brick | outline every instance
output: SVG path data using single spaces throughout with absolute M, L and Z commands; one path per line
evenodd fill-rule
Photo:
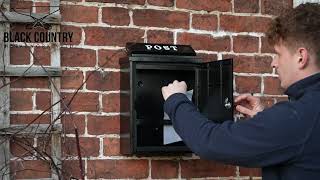
M 69 108 L 71 111 L 75 111 L 94 112 L 98 112 L 99 110 L 99 95 L 96 93 L 87 93 L 77 92 L 74 96 L 74 93 L 62 93 L 62 96 L 65 97 L 64 102 Z M 65 107 L 61 105 L 62 109 L 65 109 Z
M 116 156 L 121 155 L 120 152 L 120 139 L 118 138 L 104 138 L 103 143 L 103 148 L 105 157 L 106 156 Z
M 37 140 L 37 147 L 35 148 L 38 153 L 46 156 L 46 154 L 51 155 L 52 150 L 51 146 L 52 147 L 51 141 L 51 137 L 38 137 Z
M 234 36 L 233 39 L 233 46 L 234 52 L 243 53 L 251 53 L 258 52 L 259 50 L 259 37 L 243 36 Z
M 32 100 L 32 92 L 24 91 L 10 91 L 10 110 L 13 111 L 25 111 L 32 110 L 32 105 L 33 107 Z M 24 103 L 21 103 L 22 102 Z
M 209 62 L 217 60 L 218 58 L 217 59 L 217 54 L 209 54 L 197 53 L 197 55 L 202 61 L 203 62 Z
M 283 12 L 284 12 L 288 9 L 293 7 L 293 1 L 291 0 L 261 0 L 261 10 L 262 14 L 279 15 Z
M 10 114 L 10 123 L 13 124 L 27 124 L 31 123 L 36 124 L 46 124 L 50 123 L 50 115 L 31 114 Z
M 44 2 L 35 2 L 35 5 L 34 3 L 36 13 L 49 13 L 50 11 L 50 3 Z
M 124 72 L 106 72 L 92 71 L 88 71 L 87 73 L 87 77 L 90 76 L 88 79 L 87 84 L 87 89 L 92 90 L 108 91 L 115 90 L 128 90 L 129 88 L 129 74 Z
M 63 115 L 61 118 L 61 122 L 63 126 L 64 132 L 64 133 L 69 134 L 75 134 L 75 128 L 77 128 L 79 135 L 80 135 L 84 134 L 85 130 L 85 119 L 84 115 L 73 115 L 75 114 L 69 115 Z
M 65 177 L 62 179 L 81 179 L 80 166 L 79 160 L 63 160 L 62 163 L 62 169 L 61 167 L 63 177 Z M 83 159 L 82 163 L 84 167 L 85 164 L 85 161 Z
M 11 161 L 10 164 L 10 173 L 12 173 L 12 177 L 10 178 L 17 179 L 32 179 L 43 178 L 47 178 L 51 177 L 51 171 L 49 163 L 44 161 L 38 160 L 26 160 L 22 161 Z
M 99 67 L 108 68 L 122 68 L 119 63 L 126 61 L 128 64 L 128 62 L 127 58 L 126 60 L 123 58 L 127 57 L 127 56 L 124 50 L 103 50 L 103 49 L 98 51 L 98 63 Z
M 35 47 L 34 50 L 33 60 L 35 65 L 41 65 L 46 66 L 44 65 L 49 66 L 51 64 L 51 60 L 50 49 L 49 47 Z
M 262 173 L 261 175 L 261 169 L 259 168 L 249 168 L 241 167 L 239 168 L 240 176 L 258 177 L 261 177 Z
M 84 77 L 83 76 L 83 72 L 81 71 L 65 70 L 62 72 L 61 83 L 61 88 L 64 89 L 78 89 L 78 88 L 82 89 L 83 88 L 79 88 L 82 86 Z
M 100 145 L 99 144 L 99 139 L 94 137 L 79 137 L 79 141 L 81 154 L 83 157 L 97 157 L 99 154 Z M 65 137 L 65 141 L 62 146 L 63 148 L 63 152 L 67 155 L 74 156 L 78 156 L 76 138 L 67 137 L 66 139 Z
M 192 27 L 195 29 L 205 30 L 212 31 L 216 31 L 218 26 L 218 20 L 216 15 L 206 14 L 193 14 L 192 17 Z
M 33 154 L 33 143 L 34 143 L 32 138 L 19 138 L 13 137 L 15 138 L 11 138 L 10 143 L 10 151 L 14 157 L 25 157 L 32 156 Z
M 85 29 L 84 27 L 86 37 L 85 42 L 86 45 L 105 46 L 118 46 L 125 47 L 126 42 L 143 42 L 144 40 L 144 30 L 127 28 L 118 28 L 98 27 L 86 27 Z
M 106 7 L 102 8 L 102 21 L 108 24 L 113 25 L 129 25 L 130 22 L 129 11 L 128 9 L 116 7 Z
M 113 134 L 119 134 L 120 132 L 120 117 L 118 116 L 95 116 L 89 115 L 88 118 L 88 124 L 87 126 L 88 130 L 88 134 L 93 135 Z
M 92 160 L 88 160 L 88 170 L 87 175 L 89 179 L 98 178 L 130 178 L 134 179 L 135 178 L 147 178 L 149 169 L 148 164 L 148 160 Z
M 189 44 L 196 50 L 200 50 L 219 51 L 230 51 L 230 38 L 228 37 L 224 37 L 214 38 L 210 35 L 201 34 L 181 33 L 179 33 L 177 39 L 178 44 Z
M 184 178 L 194 178 L 209 177 L 213 177 L 220 176 L 218 177 L 231 176 L 235 176 L 236 174 L 236 167 L 228 165 L 218 163 L 213 161 L 199 160 L 184 160 L 180 162 L 181 166 L 181 177 Z
M 130 102 L 129 95 L 125 94 L 105 94 L 107 95 L 103 95 L 102 103 L 103 107 L 103 111 L 106 112 L 123 112 L 121 113 L 129 112 L 130 108 L 129 106 Z
M 25 78 L 19 77 L 11 77 L 10 80 L 11 84 L 10 85 L 11 88 L 47 88 L 48 90 L 49 86 L 49 79 L 46 77 L 29 77 Z
M 30 48 L 28 47 L 10 47 L 10 64 L 17 65 L 30 64 Z
M 267 38 L 266 37 L 262 37 L 261 40 L 261 53 L 275 53 L 273 46 L 271 46 L 268 42 Z
M 234 9 L 236 13 L 258 13 L 259 11 L 259 0 L 234 0 Z
M 281 87 L 279 78 L 275 77 L 265 77 L 264 80 L 264 92 L 265 94 L 276 95 L 282 95 L 284 92 L 283 88 Z
M 271 18 L 262 17 L 244 16 L 220 15 L 220 30 L 235 32 L 266 32 L 267 28 L 266 27 L 270 24 L 271 20 Z
M 177 0 L 176 3 L 177 8 L 182 8 L 186 9 L 210 11 L 220 11 L 224 12 L 231 11 L 232 9 L 232 7 L 231 0 L 214 0 L 216 1 L 208 0 L 195 1 L 191 0 Z
M 120 112 L 120 107 L 121 103 L 120 100 L 121 102 L 120 94 L 105 94 L 107 95 L 103 95 L 102 103 L 103 107 L 103 111 L 106 112 Z
M 178 161 L 162 160 L 152 160 L 151 163 L 151 177 L 154 179 L 167 178 L 165 179 L 174 178 L 178 178 L 178 173 L 179 165 Z
M 61 25 L 61 32 L 68 32 L 72 33 L 72 35 L 71 42 L 61 42 L 62 45 L 76 45 L 80 44 L 81 40 L 82 32 L 80 27 L 70 26 L 65 25 Z
M 10 8 L 13 9 L 15 10 L 13 11 L 22 12 L 32 12 L 32 8 L 33 2 L 31 1 L 14 0 L 13 0 L 11 1 L 10 2 Z
M 39 110 L 43 110 L 43 111 L 45 110 L 50 111 L 52 105 L 51 104 L 51 92 L 37 92 L 36 95 L 36 109 Z
M 173 7 L 174 5 L 174 0 L 148 0 L 147 2 L 152 5 L 158 6 Z
M 241 93 L 239 94 L 246 93 L 260 93 L 261 91 L 261 77 L 250 76 L 248 77 L 240 76 L 236 76 L 235 80 L 236 82 L 236 92 Z
M 61 62 L 62 66 L 81 67 L 94 67 L 96 64 L 96 54 L 95 50 L 86 49 L 78 48 L 61 48 Z
M 140 10 L 134 10 L 133 13 L 133 23 L 138 26 L 160 27 L 176 28 L 189 29 L 189 14 L 185 12 L 175 12 L 171 11 L 142 9 Z
M 134 4 L 143 5 L 145 4 L 145 0 L 85 0 L 88 2 L 94 2 L 109 3 L 124 4 Z
M 232 56 L 233 60 L 234 72 L 245 73 L 272 73 L 273 71 L 273 69 L 270 65 L 272 61 L 272 57 L 270 56 Z M 229 58 L 231 57 L 229 56 L 223 56 L 224 59 Z
M 159 43 L 166 44 L 173 44 L 174 41 L 173 36 L 173 32 L 168 31 L 152 30 L 148 30 L 147 33 L 147 37 L 148 43 L 154 43 L 161 44 Z
M 60 9 L 60 11 L 63 23 L 64 22 L 70 22 L 89 23 L 97 23 L 98 21 L 98 8 L 96 7 L 79 6 L 75 5 L 62 5 Z

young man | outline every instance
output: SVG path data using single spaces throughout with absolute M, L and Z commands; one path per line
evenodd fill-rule
M 276 68 L 281 84 L 289 98 L 289 102 L 281 102 L 265 110 L 258 98 L 247 94 L 238 96 L 234 103 L 246 102 L 250 107 L 238 105 L 236 110 L 251 117 L 250 119 L 236 122 L 232 121 L 226 121 L 221 124 L 214 123 L 203 116 L 185 95 L 187 87 L 185 83 L 176 81 L 162 88 L 162 93 L 165 100 L 164 107 L 165 112 L 169 115 L 177 132 L 192 151 L 201 157 L 241 166 L 256 167 L 262 167 L 262 174 L 263 180 L 284 180 L 319 179 L 320 175 L 320 53 L 320 4 L 312 4 L 308 3 L 291 10 L 274 20 L 267 34 L 270 41 L 274 46 L 277 56 L 272 62 L 271 66 Z

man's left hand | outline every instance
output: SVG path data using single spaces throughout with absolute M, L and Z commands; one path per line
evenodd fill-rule
M 162 89 L 162 94 L 165 101 L 169 96 L 171 96 L 173 94 L 178 93 L 182 93 L 186 94 L 187 88 L 187 86 L 185 82 L 183 81 L 180 82 L 176 80 L 172 83 L 171 83 L 167 86 L 163 86 Z

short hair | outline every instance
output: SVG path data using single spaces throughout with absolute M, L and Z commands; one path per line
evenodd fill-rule
M 295 8 L 288 9 L 286 10 L 273 20 L 266 34 L 269 44 L 272 45 L 278 44 L 281 42 L 288 47 L 291 51 L 300 46 L 305 47 L 314 54 L 317 60 L 317 64 L 320 68 L 320 4 L 316 3 L 308 3 L 299 5 Z

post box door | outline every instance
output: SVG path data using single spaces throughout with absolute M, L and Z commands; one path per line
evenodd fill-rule
M 199 104 L 199 109 L 207 118 L 216 122 L 222 122 L 226 120 L 233 120 L 233 68 L 232 59 L 223 60 L 210 62 L 205 64 L 205 68 L 201 70 L 202 73 L 200 78 L 201 83 L 200 92 L 201 92 Z

